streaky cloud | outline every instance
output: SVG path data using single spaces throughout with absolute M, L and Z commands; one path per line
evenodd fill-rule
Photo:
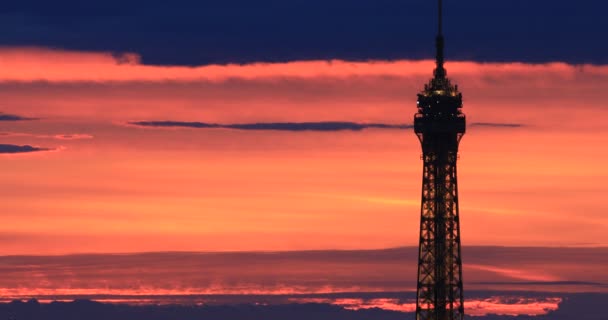
M 160 121 L 131 121 L 127 124 L 144 127 L 169 128 L 186 128 L 205 129 L 214 128 L 244 130 L 261 130 L 284 131 L 293 131 L 297 132 L 304 131 L 318 131 L 322 132 L 343 131 L 347 130 L 352 131 L 361 131 L 365 129 L 412 129 L 414 125 L 408 124 L 365 123 L 341 121 L 300 122 L 262 122 L 254 123 L 224 124 L 197 122 L 179 121 L 164 120 Z M 499 123 L 477 122 L 470 124 L 470 127 L 516 128 L 523 127 L 523 124 L 511 123 Z
M 23 121 L 32 120 L 36 120 L 38 119 L 34 118 L 25 117 L 13 114 L 1 113 L 0 111 L 0 121 Z
M 53 47 L 0 47 L 0 61 L 4 60 L 12 62 L 1 67 L 0 83 L 84 83 L 149 82 L 161 83 L 172 82 L 194 82 L 221 83 L 239 81 L 254 81 L 263 82 L 269 80 L 283 82 L 287 80 L 351 79 L 355 77 L 363 77 L 376 80 L 389 78 L 408 79 L 426 80 L 434 66 L 434 60 L 410 59 L 412 58 L 360 60 L 354 59 L 294 59 L 282 61 L 269 62 L 262 59 L 243 63 L 234 62 L 220 63 L 203 63 L 191 66 L 146 64 L 139 52 L 117 54 L 106 50 L 96 51 L 82 51 L 54 49 Z M 562 81 L 570 84 L 572 76 L 594 76 L 594 84 L 599 86 L 608 74 L 608 65 L 580 64 L 569 64 L 565 62 L 532 63 L 520 62 L 503 62 L 483 63 L 468 59 L 452 60 L 449 65 L 449 73 L 461 83 L 474 85 L 481 79 L 482 83 L 495 87 L 501 84 L 521 84 L 522 77 L 526 77 L 526 83 L 542 83 L 550 79 L 556 86 Z
M 355 131 L 360 131 L 366 129 L 407 129 L 412 128 L 412 125 L 400 124 L 365 123 L 333 121 L 311 122 L 280 122 L 258 123 L 224 124 L 197 122 L 165 121 L 132 121 L 127 124 L 145 127 L 163 127 L 202 128 L 217 128 L 241 130 L 263 130 L 286 131 L 320 131 L 324 132 L 333 131 L 342 131 L 346 130 Z
M 74 134 L 67 134 L 63 133 L 59 134 L 37 134 L 17 132 L 0 132 L 0 137 L 29 137 L 43 139 L 67 140 L 73 140 L 94 139 L 93 135 L 76 133 Z
M 379 129 L 402 129 L 411 128 L 411 125 L 388 124 L 374 123 L 337 122 L 303 122 L 299 123 L 291 122 L 286 122 L 284 123 L 263 123 L 241 124 L 233 124 L 224 126 L 227 128 L 243 130 L 269 130 L 292 131 L 337 131 L 346 130 L 357 131 L 374 128 Z
M 196 122 L 167 121 L 131 121 L 127 124 L 145 127 L 174 127 L 197 128 L 219 128 L 223 127 L 222 125 L 210 123 Z
M 505 128 L 519 128 L 524 126 L 523 124 L 515 123 L 501 123 L 481 122 L 477 122 L 469 124 L 472 127 L 484 127 Z
M 50 151 L 53 149 L 48 148 L 44 148 L 27 145 L 22 145 L 4 144 L 0 144 L 0 154 L 10 154 L 29 153 L 45 151 Z
M 608 287 L 608 284 L 599 282 L 583 281 L 485 281 L 483 282 L 471 282 L 474 284 L 491 285 L 495 285 L 499 286 L 504 285 L 510 286 L 511 285 L 536 286 L 589 286 Z

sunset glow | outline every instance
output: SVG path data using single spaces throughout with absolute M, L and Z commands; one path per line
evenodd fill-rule
M 448 320 L 603 320 L 608 296 L 608 183 L 608 110 L 605 97 L 608 87 L 608 42 L 600 41 L 608 27 L 608 2 L 443 0 L 253 1 L 36 1 L 14 1 L 0 9 L 0 81 L 0 320 L 200 320 Z
M 415 244 L 419 210 L 420 153 L 417 138 L 406 129 L 365 129 L 361 131 L 283 131 L 127 126 L 128 121 L 180 121 L 229 124 L 338 121 L 361 123 L 411 124 L 415 94 L 432 69 L 432 61 L 321 62 L 309 61 L 269 64 L 181 67 L 145 66 L 133 55 L 117 57 L 106 53 L 87 53 L 25 48 L 0 49 L 0 96 L 3 113 L 29 118 L 21 121 L 2 121 L 0 143 L 35 146 L 55 152 L 34 152 L 0 155 L 3 170 L 0 186 L 5 222 L 1 228 L 3 254 L 48 254 L 90 252 L 281 250 L 384 248 Z M 451 76 L 466 90 L 465 107 L 470 117 L 470 128 L 462 143 L 459 170 L 463 232 L 467 244 L 570 246 L 608 245 L 606 206 L 599 195 L 608 191 L 601 181 L 608 173 L 603 161 L 607 152 L 589 146 L 608 143 L 607 112 L 600 99 L 608 82 L 608 68 L 601 66 L 574 66 L 561 63 L 542 64 L 453 62 L 447 66 Z

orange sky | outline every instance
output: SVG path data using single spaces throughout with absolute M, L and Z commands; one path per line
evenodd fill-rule
M 141 128 L 125 124 L 134 120 L 164 120 L 227 123 L 338 121 L 410 124 L 415 112 L 415 95 L 431 75 L 432 61 L 361 62 L 319 61 L 242 65 L 187 67 L 143 66 L 134 54 L 120 64 L 110 54 L 55 51 L 37 48 L 6 48 L 0 50 L 0 112 L 39 119 L 0 123 L 0 144 L 34 145 L 56 149 L 51 152 L 12 155 L 0 154 L 0 197 L 4 222 L 0 227 L 0 254 L 36 254 L 186 250 L 286 250 L 338 248 L 363 249 L 417 244 L 421 175 L 420 146 L 412 130 L 382 129 L 330 132 L 242 131 L 226 129 L 171 129 Z M 454 62 L 446 64 L 449 76 L 460 86 L 469 123 L 521 124 L 521 127 L 470 126 L 461 144 L 459 175 L 463 245 L 490 244 L 528 246 L 608 245 L 608 204 L 602 200 L 608 189 L 604 181 L 607 177 L 608 112 L 604 96 L 608 83 L 608 66 L 573 66 L 560 63 L 538 65 Z M 75 135 L 73 139 L 61 139 L 64 134 Z

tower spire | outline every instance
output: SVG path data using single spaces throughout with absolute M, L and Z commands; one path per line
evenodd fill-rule
M 434 75 L 436 79 L 444 79 L 446 75 L 446 71 L 444 68 L 444 40 L 442 32 L 442 0 L 438 0 L 438 33 L 436 37 L 436 68 L 434 71 Z

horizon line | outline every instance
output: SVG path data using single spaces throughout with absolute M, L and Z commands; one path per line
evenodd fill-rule
M 140 255 L 167 254 L 266 254 L 303 253 L 330 252 L 367 252 L 390 251 L 405 249 L 418 249 L 418 245 L 407 245 L 403 246 L 376 248 L 346 249 L 337 248 L 319 249 L 278 250 L 202 250 L 198 251 L 188 250 L 171 250 L 149 251 L 101 252 L 71 252 L 43 254 L 4 254 L 0 253 L 0 258 L 21 257 L 58 257 L 81 256 L 94 256 L 113 255 L 117 256 Z M 507 245 L 489 244 L 487 245 L 467 245 L 462 248 L 504 248 L 527 249 L 608 249 L 608 244 L 570 245 L 557 245 L 553 246 L 531 245 Z

